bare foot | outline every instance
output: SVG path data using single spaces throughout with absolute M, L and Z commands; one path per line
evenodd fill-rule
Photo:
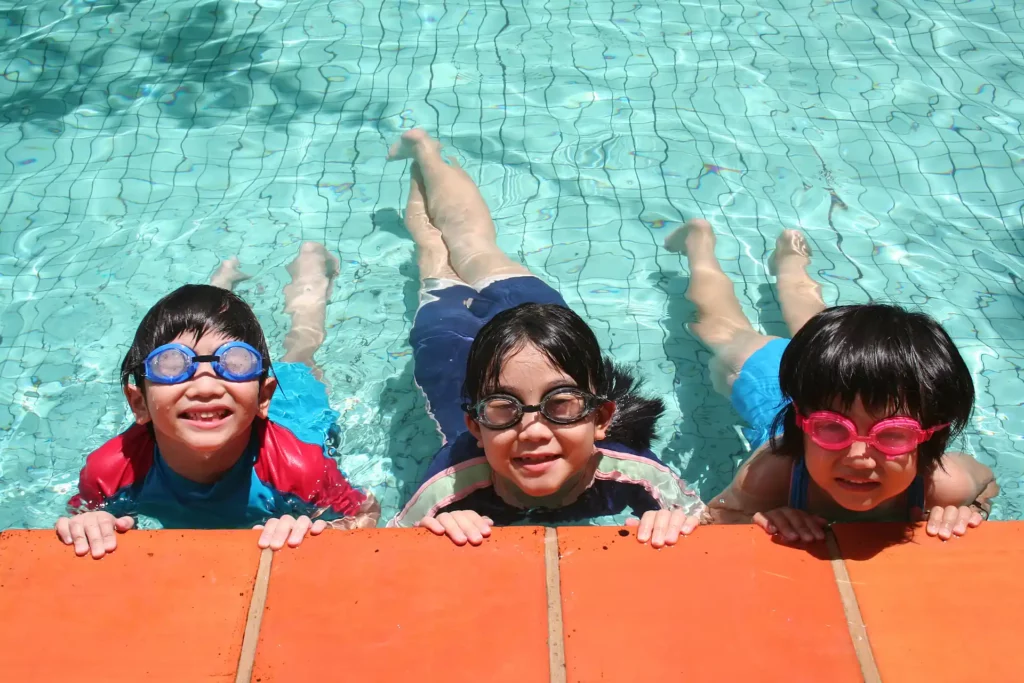
M 435 140 L 423 129 L 411 129 L 402 134 L 401 139 L 390 148 L 387 158 L 388 161 L 403 160 L 417 157 L 422 153 L 421 149 L 429 149 L 434 152 L 440 151 L 440 144 Z
M 235 256 L 223 261 L 211 277 L 210 284 L 213 286 L 229 290 L 233 289 L 234 285 L 238 282 L 251 278 L 251 276 L 239 270 L 239 261 Z
M 803 234 L 799 231 L 791 229 L 785 229 L 776 240 L 776 249 L 770 256 L 768 262 L 769 274 L 777 275 L 780 263 L 792 262 L 802 268 L 807 266 L 810 262 L 812 251 Z
M 340 260 L 328 251 L 322 243 L 308 241 L 302 244 L 296 257 L 286 268 L 293 280 L 292 286 L 300 283 L 304 284 L 309 283 L 326 284 L 326 291 L 330 290 L 334 280 L 340 272 Z M 304 287 L 307 292 L 309 287 Z
M 712 227 L 709 222 L 703 219 L 691 219 L 683 226 L 678 228 L 666 237 L 664 244 L 665 248 L 669 251 L 686 255 L 696 248 L 703 245 L 708 247 L 713 252 L 716 239 Z

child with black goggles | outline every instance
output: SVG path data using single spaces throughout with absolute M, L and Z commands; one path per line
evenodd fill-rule
M 639 395 L 640 380 L 603 358 L 594 333 L 557 292 L 497 248 L 494 224 L 479 190 L 461 168 L 444 163 L 438 143 L 421 130 L 411 130 L 392 149 L 390 159 L 413 159 L 406 225 L 416 243 L 422 287 L 421 302 L 410 336 L 416 377 L 446 443 L 432 461 L 421 486 L 391 525 L 424 527 L 459 544 L 484 542 L 493 524 L 570 522 L 633 512 L 639 540 L 657 547 L 673 543 L 696 528 L 704 509 L 699 499 L 648 450 L 663 403 Z
M 285 305 L 292 318 L 282 361 L 272 368 L 264 334 L 250 307 L 230 289 L 244 278 L 234 259 L 222 263 L 210 285 L 185 285 L 160 300 L 144 317 L 122 366 L 122 385 L 136 424 L 89 455 L 80 476 L 79 492 L 68 505 L 73 515 L 57 520 L 57 536 L 78 554 L 100 557 L 116 548 L 116 534 L 135 527 L 137 515 L 145 515 L 170 528 L 263 528 L 258 545 L 275 549 L 299 545 L 307 534 L 316 535 L 328 527 L 347 528 L 375 525 L 380 510 L 374 498 L 350 486 L 324 447 L 338 414 L 331 409 L 312 356 L 325 337 L 326 304 L 339 264 L 320 244 L 305 243 L 288 269 L 293 282 L 285 288 Z
M 715 354 L 711 364 L 713 384 L 730 399 L 748 427 L 743 431 L 753 455 L 741 466 L 731 485 L 710 503 L 712 517 L 719 522 L 755 523 L 788 542 L 823 540 L 826 525 L 834 521 L 903 521 L 911 523 L 926 519 L 926 533 L 946 540 L 982 523 L 999 488 L 989 468 L 964 453 L 945 452 L 946 444 L 963 430 L 971 414 L 974 392 L 971 374 L 951 338 L 931 317 L 887 304 L 825 307 L 819 286 L 807 274 L 811 251 L 803 234 L 788 229 L 779 238 L 769 266 L 776 276 L 779 300 L 792 340 L 761 334 L 748 321 L 715 255 L 715 236 L 708 222 L 695 219 L 666 239 L 666 248 L 686 254 L 691 276 L 687 297 L 696 305 L 698 321 L 690 328 Z

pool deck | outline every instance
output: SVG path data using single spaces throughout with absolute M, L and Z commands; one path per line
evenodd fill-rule
M 5 681 L 224 681 L 443 681 L 540 683 L 550 681 L 826 681 L 1020 681 L 1024 665 L 1024 591 L 1020 587 L 1024 557 L 1024 522 L 991 522 L 950 543 L 926 537 L 920 528 L 909 538 L 895 525 L 838 525 L 827 542 L 800 548 L 784 547 L 754 527 L 704 527 L 672 548 L 653 551 L 616 527 L 500 528 L 481 546 L 460 548 L 420 530 L 332 531 L 276 554 L 256 548 L 257 531 L 134 531 L 120 537 L 117 552 L 99 561 L 76 557 L 48 531 L 6 531 L 0 534 L 0 656 Z

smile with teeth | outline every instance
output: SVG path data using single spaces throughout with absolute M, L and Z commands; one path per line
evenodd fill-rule
M 189 411 L 185 413 L 183 417 L 188 420 L 203 422 L 210 422 L 224 419 L 230 415 L 230 411 L 225 409 L 210 411 Z

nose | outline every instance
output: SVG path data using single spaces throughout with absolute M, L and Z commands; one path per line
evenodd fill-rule
M 874 468 L 876 464 L 874 449 L 869 446 L 865 441 L 855 440 L 848 449 L 845 459 L 848 465 L 855 468 L 870 469 Z
M 195 373 L 192 378 L 188 383 L 188 388 L 186 393 L 189 398 L 214 397 L 223 395 L 224 388 L 222 383 L 214 371 L 210 363 L 199 363 Z
M 520 441 L 548 441 L 553 435 L 549 426 L 539 412 L 524 413 L 520 426 L 518 437 Z

